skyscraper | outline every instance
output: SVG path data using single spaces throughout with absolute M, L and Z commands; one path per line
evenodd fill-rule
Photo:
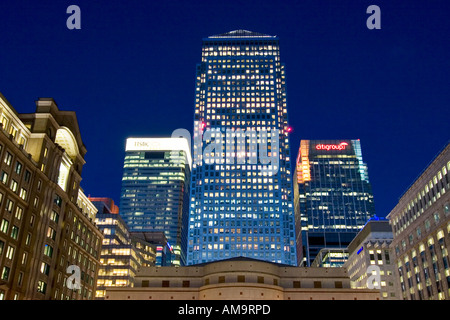
M 301 140 L 294 177 L 298 180 L 294 185 L 298 258 L 308 267 L 322 248 L 346 248 L 360 230 L 371 217 L 375 215 L 375 210 L 371 186 L 369 181 L 367 165 L 363 162 L 360 141 L 356 140 Z
M 278 37 L 242 30 L 237 30 L 203 39 L 201 64 L 197 64 L 195 98 L 193 164 L 191 187 L 187 264 L 195 264 L 241 256 L 291 265 L 297 265 L 296 255 L 292 185 L 290 163 L 289 134 L 286 94 L 286 80 L 284 64 L 280 62 L 279 41 Z
M 185 265 L 185 259 L 187 236 L 186 228 L 188 217 L 190 171 L 191 161 L 189 142 L 183 138 L 127 138 L 120 204 L 120 214 L 132 233 L 163 232 L 167 239 L 167 245 L 172 253 L 170 265 Z M 152 238 L 152 236 L 145 236 L 145 238 Z

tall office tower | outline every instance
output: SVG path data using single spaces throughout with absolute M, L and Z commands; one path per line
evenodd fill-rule
M 321 249 L 346 248 L 356 235 L 369 219 L 375 215 L 375 210 L 371 186 L 369 182 L 367 165 L 363 162 L 360 141 L 356 140 L 301 140 L 294 177 L 298 180 L 294 186 L 295 202 L 297 242 L 299 258 L 304 266 L 310 266 Z
M 164 232 L 168 246 L 171 252 L 171 261 L 166 261 L 170 265 L 184 265 L 186 252 L 188 211 L 189 201 L 189 190 L 191 158 L 189 141 L 184 138 L 129 138 L 126 143 L 126 147 L 119 212 L 132 233 L 145 233 Z M 145 238 L 154 238 L 149 233 Z
M 392 260 L 396 267 L 395 273 L 397 282 L 401 290 L 401 299 L 408 300 L 450 300 L 450 259 L 449 255 L 450 241 L 450 143 L 447 143 L 443 149 L 433 160 L 400 198 L 397 204 L 387 216 L 393 232 L 393 240 L 391 246 L 394 256 Z
M 291 265 L 297 265 L 296 255 L 291 173 L 290 166 L 289 132 L 286 96 L 286 80 L 284 64 L 280 62 L 279 37 L 242 30 L 237 30 L 203 39 L 201 63 L 197 65 L 194 124 L 194 152 L 189 221 L 188 264 L 195 264 L 241 256 Z
M 81 175 L 86 149 L 82 141 L 75 112 L 60 110 L 52 98 L 40 98 L 36 103 L 36 113 L 19 114 L 0 93 L 0 265 L 0 299 L 15 300 L 94 299 L 101 246 L 103 235 L 94 222 L 96 209 L 83 193 L 80 186 Z M 70 287 L 69 283 L 78 285 Z M 71 271 L 66 270 L 70 266 Z

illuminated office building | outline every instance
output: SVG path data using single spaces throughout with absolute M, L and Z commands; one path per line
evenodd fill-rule
M 128 138 L 126 145 L 126 152 L 124 164 L 119 212 L 132 233 L 147 233 L 163 232 L 167 240 L 167 246 L 162 243 L 163 248 L 170 247 L 171 259 L 165 263 L 175 265 L 185 265 L 185 260 L 188 211 L 190 171 L 191 159 L 189 141 L 184 138 Z
M 363 289 L 368 288 L 368 284 L 372 284 L 376 288 L 380 288 L 380 298 L 384 300 L 396 300 L 400 299 L 400 295 L 399 286 L 396 281 L 395 272 L 396 266 L 392 259 L 393 255 L 393 249 L 391 245 L 393 238 L 392 229 L 389 222 L 386 218 L 375 217 L 371 218 L 349 245 L 348 250 L 349 256 L 344 266 L 348 271 L 351 282 L 351 287 L 357 289 Z M 377 268 L 379 268 L 379 280 L 372 276 L 378 273 Z
M 72 299 L 81 300 L 94 298 L 99 264 L 100 251 L 103 235 L 94 222 L 97 210 L 84 194 L 80 186 L 82 168 L 85 163 L 84 157 L 87 151 L 82 140 L 75 112 L 60 110 L 53 98 L 39 98 L 36 102 L 36 113 L 19 114 L 0 93 L 0 289 L 0 300 L 49 300 Z M 70 288 L 67 284 L 71 274 L 66 271 L 68 266 L 78 267 L 81 288 Z
M 450 143 L 448 143 L 399 199 L 398 203 L 387 216 L 391 225 L 394 238 L 391 245 L 394 256 L 392 260 L 396 267 L 395 274 L 401 290 L 401 299 L 410 300 L 450 300 L 450 259 L 449 255 L 450 233 Z
M 203 39 L 201 63 L 197 65 L 196 74 L 193 161 L 189 221 L 188 264 L 197 264 L 240 256 L 297 266 L 290 161 L 288 114 L 287 110 L 285 65 L 280 62 L 279 37 L 242 30 L 237 30 Z
M 359 140 L 301 140 L 294 176 L 297 180 L 294 184 L 297 242 L 298 259 L 302 261 L 301 265 L 310 266 L 321 249 L 328 248 L 346 248 L 363 226 L 375 213 L 372 191 L 368 175 L 367 165 L 363 162 L 361 148 Z
M 95 296 L 96 299 L 105 299 L 105 294 L 107 289 L 113 287 L 133 287 L 135 283 L 135 277 L 138 270 L 142 267 L 154 266 L 156 258 L 156 246 L 133 236 L 129 231 L 124 221 L 118 213 L 118 208 L 114 203 L 112 199 L 106 198 L 89 198 L 98 210 L 95 222 L 104 235 L 101 252 L 97 284 L 97 288 Z
M 313 262 L 311 263 L 311 267 L 343 267 L 349 256 L 348 248 L 322 248 L 318 253 L 315 258 Z

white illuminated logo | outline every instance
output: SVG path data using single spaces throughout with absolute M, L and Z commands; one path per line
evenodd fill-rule
M 192 161 L 189 143 L 186 138 L 128 138 L 126 142 L 126 151 L 185 151 L 187 156 L 190 167 L 192 165 Z

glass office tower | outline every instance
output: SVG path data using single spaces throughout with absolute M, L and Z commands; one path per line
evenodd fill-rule
M 296 253 L 292 185 L 288 134 L 289 130 L 286 97 L 286 81 L 284 64 L 280 62 L 279 41 L 278 37 L 242 30 L 237 30 L 203 39 L 201 63 L 197 65 L 196 76 L 194 127 L 193 165 L 191 188 L 187 264 L 195 264 L 241 256 L 297 266 Z
M 170 249 L 171 262 L 168 264 L 177 265 L 185 265 L 189 195 L 189 189 L 191 158 L 189 142 L 184 138 L 127 138 L 120 204 L 120 214 L 132 233 L 139 233 L 164 232 L 167 241 L 167 245 Z M 153 238 L 149 233 L 146 238 Z
M 360 230 L 375 213 L 372 191 L 369 181 L 367 165 L 363 162 L 360 141 L 356 140 L 301 140 L 294 176 L 298 182 L 294 185 L 298 260 L 302 261 L 299 265 L 310 266 L 321 249 L 346 248 Z

